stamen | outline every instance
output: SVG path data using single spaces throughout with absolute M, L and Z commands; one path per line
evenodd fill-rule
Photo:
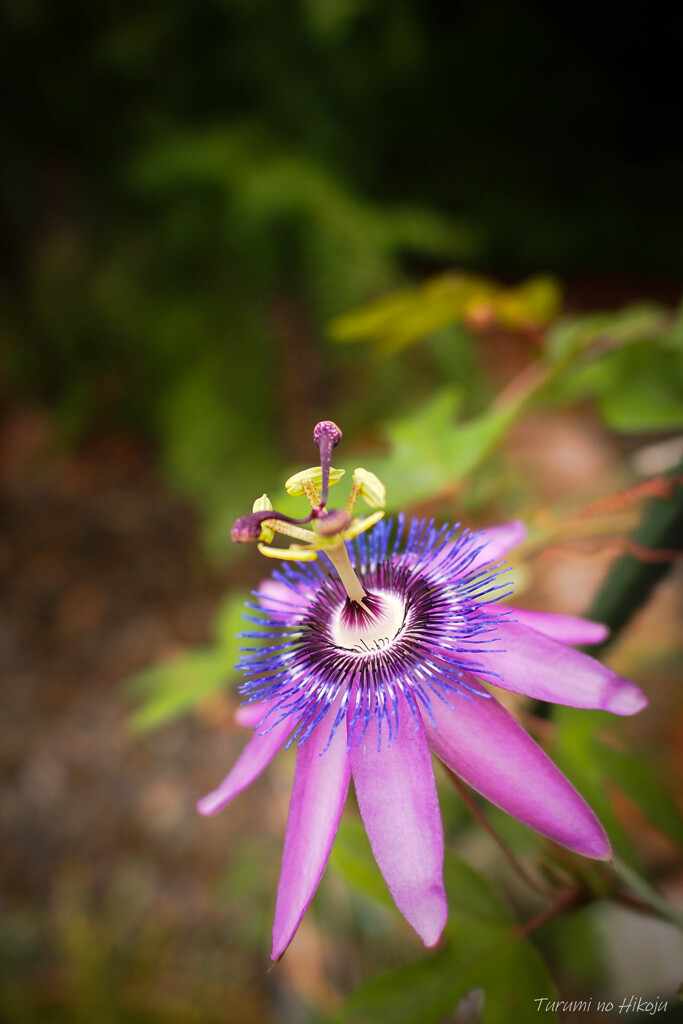
M 306 530 L 287 522 L 275 520 L 266 520 L 263 525 L 280 534 L 288 536 L 295 539 L 314 544 L 316 537 L 315 533 L 311 530 Z
M 369 506 L 373 508 L 380 508 L 385 506 L 386 502 L 386 488 L 380 479 L 373 473 L 361 467 L 357 467 L 354 471 L 353 478 L 354 485 L 358 486 L 359 492 Z
M 259 542 L 258 547 L 259 552 L 267 557 L 288 561 L 315 561 L 317 558 L 317 551 L 311 547 L 303 548 L 291 544 L 288 548 L 280 548 L 272 547 Z
M 310 522 L 313 518 L 313 512 L 304 518 L 296 519 L 273 510 L 258 512 L 253 512 L 236 520 L 231 530 L 231 539 L 237 543 L 252 543 L 258 541 L 261 536 L 261 529 L 265 521 L 270 528 L 274 528 L 274 522 L 286 523 L 294 525 L 303 525 Z
M 346 540 L 350 540 L 367 531 L 383 518 L 385 514 L 382 510 L 374 513 L 367 517 L 354 519 L 349 526 L 344 532 L 344 536 Z

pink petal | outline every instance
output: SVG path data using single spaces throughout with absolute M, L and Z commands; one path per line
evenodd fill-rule
M 541 633 L 553 639 L 566 644 L 597 644 L 605 640 L 609 634 L 609 629 L 605 625 L 578 617 L 513 608 L 509 608 L 513 617 L 516 621 Z
M 272 959 L 279 960 L 291 941 L 317 888 L 328 860 L 346 798 L 350 777 L 350 765 L 346 747 L 346 734 L 343 728 L 338 729 L 326 751 L 332 718 L 329 713 L 298 748 L 294 785 L 291 799 L 273 929 Z
M 492 562 L 497 562 L 504 558 L 509 551 L 523 542 L 526 536 L 526 526 L 519 520 L 514 520 L 508 523 L 486 528 L 475 532 L 474 537 L 478 545 L 486 545 L 468 568 L 468 572 L 474 569 Z
M 279 700 L 275 698 L 268 700 L 251 702 L 238 707 L 234 714 L 234 718 L 237 723 L 248 728 L 258 728 L 259 733 L 264 734 L 272 724 L 278 720 L 282 712 L 279 708 Z M 273 709 L 272 717 L 267 715 Z
M 609 841 L 598 819 L 573 786 L 519 724 L 495 698 L 452 696 L 452 709 L 438 699 L 432 699 L 432 710 L 437 728 L 432 725 L 425 713 L 425 729 L 430 746 L 442 761 L 473 788 L 497 806 L 560 844 L 587 856 L 607 860 L 611 854 Z M 477 685 L 470 677 L 466 684 Z
M 253 736 L 230 772 L 216 790 L 199 800 L 196 807 L 202 815 L 211 815 L 221 810 L 240 792 L 248 786 L 264 769 L 283 744 L 297 723 L 292 719 L 288 718 L 264 733 Z
M 266 579 L 261 582 L 256 595 L 261 607 L 277 619 L 288 620 L 297 616 L 306 608 L 308 601 L 302 592 L 276 580 Z
M 253 702 L 237 708 L 234 714 L 234 718 L 237 723 L 248 728 L 255 728 L 265 717 L 270 706 L 276 702 Z M 268 722 L 263 724 L 267 726 Z
M 433 771 L 423 726 L 419 717 L 417 724 L 405 698 L 399 694 L 399 729 L 389 745 L 385 735 L 379 751 L 376 726 L 372 723 L 358 745 L 352 737 L 349 755 L 360 812 L 377 862 L 398 908 L 420 936 L 426 946 L 434 946 L 438 941 L 447 918 L 447 905 L 443 882 L 443 832 Z M 352 707 L 347 722 L 351 723 Z
M 499 653 L 477 652 L 475 656 L 488 672 L 499 674 L 501 678 L 492 677 L 492 681 L 503 688 L 542 700 L 571 706 L 606 710 L 619 715 L 631 715 L 642 709 L 647 703 L 646 697 L 635 683 L 620 676 L 588 655 L 574 650 L 522 624 L 500 622 L 497 627 L 498 640 L 491 640 L 490 646 Z

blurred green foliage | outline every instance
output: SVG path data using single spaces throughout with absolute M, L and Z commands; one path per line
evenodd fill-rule
M 330 326 L 329 332 L 333 340 L 340 342 L 372 341 L 383 353 L 393 353 L 444 327 L 455 323 L 486 324 L 494 323 L 508 329 L 520 329 L 544 326 L 556 316 L 561 300 L 561 290 L 558 283 L 551 277 L 536 277 L 515 288 L 503 288 L 486 278 L 469 274 L 451 272 L 428 280 L 420 286 L 403 289 L 376 300 L 363 308 L 338 317 Z
M 101 425 L 128 423 L 152 436 L 175 485 L 201 502 L 219 550 L 239 509 L 234 480 L 248 490 L 274 471 L 284 453 L 268 447 L 301 391 L 292 377 L 311 377 L 305 400 L 338 407 L 358 429 L 400 410 L 406 385 L 425 396 L 418 374 L 351 365 L 366 356 L 328 352 L 324 369 L 316 347 L 324 323 L 434 267 L 499 265 L 515 277 L 540 265 L 563 271 L 596 266 L 667 273 L 678 265 L 674 196 L 682 161 L 673 139 L 653 132 L 652 104 L 622 62 L 610 60 L 630 28 L 596 12 L 589 37 L 552 8 L 465 4 L 449 11 L 432 2 L 328 0 L 215 0 L 94 6 L 79 0 L 4 4 L 6 95 L 22 94 L 0 130 L 3 152 L 4 283 L 0 295 L 0 348 L 6 385 L 50 403 L 67 442 Z M 454 323 L 452 273 L 424 284 L 434 301 L 408 291 L 389 299 L 395 326 L 383 332 L 383 344 L 396 348 L 417 332 Z M 620 426 L 633 424 L 634 390 L 649 360 L 614 362 L 619 384 L 607 394 L 592 380 L 575 386 L 599 391 L 605 417 Z M 554 303 L 553 283 L 543 279 L 500 295 L 500 322 L 519 325 L 518 296 L 543 323 Z M 662 352 L 641 415 L 647 424 L 679 422 L 680 404 L 676 393 L 660 391 L 674 356 Z M 451 368 L 471 369 L 470 342 L 450 331 L 460 357 L 446 356 Z M 614 105 L 614 117 L 606 119 L 593 97 Z M 352 326 L 354 314 L 332 328 L 339 337 Z M 653 79 L 658 109 L 669 92 Z M 647 165 L 628 159 L 648 148 Z M 666 77 L 668 64 L 661 58 L 656 75 Z

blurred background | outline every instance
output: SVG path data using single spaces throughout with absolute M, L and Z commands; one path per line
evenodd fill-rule
M 588 18 L 539 2 L 411 3 L 406 0 L 145 0 L 132 4 L 7 0 L 1 5 L 3 90 L 0 321 L 0 657 L 6 682 L 1 732 L 3 830 L 0 1015 L 6 1021 L 100 1024 L 327 1021 L 363 981 L 425 955 L 397 916 L 361 891 L 366 852 L 358 850 L 352 809 L 333 865 L 286 959 L 267 976 L 270 925 L 292 769 L 286 757 L 220 819 L 199 820 L 193 804 L 225 774 L 244 741 L 233 723 L 235 641 L 244 597 L 266 569 L 255 554 L 230 547 L 229 526 L 265 490 L 275 498 L 289 472 L 315 462 L 310 432 L 317 419 L 334 418 L 346 433 L 341 466 L 367 465 L 387 481 L 390 506 L 478 526 L 519 515 L 533 526 L 515 576 L 527 606 L 594 615 L 624 630 L 605 656 L 647 690 L 652 705 L 637 721 L 611 723 L 593 774 L 585 768 L 587 746 L 607 729 L 600 716 L 579 740 L 573 720 L 551 723 L 558 760 L 599 810 L 645 901 L 683 898 L 682 827 L 670 796 L 681 790 L 680 567 L 683 384 L 681 147 L 677 39 L 660 23 L 620 18 L 598 6 Z M 605 887 L 583 878 L 589 907 L 532 937 L 564 998 L 637 993 L 671 999 L 683 949 L 672 924 L 611 906 Z M 455 847 L 505 891 L 516 920 L 540 910 L 502 871 L 496 851 L 444 783 L 444 813 Z M 490 814 L 520 855 L 541 860 L 534 838 Z M 475 1001 L 441 1019 L 478 1021 L 495 1003 Z

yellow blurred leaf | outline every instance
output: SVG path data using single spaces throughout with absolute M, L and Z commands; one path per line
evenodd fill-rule
M 475 275 L 450 272 L 429 279 L 419 286 L 401 289 L 336 318 L 328 327 L 331 338 L 339 343 L 373 342 L 385 353 L 394 352 L 449 324 L 466 322 L 472 326 L 489 326 L 496 324 L 515 329 L 546 325 L 556 315 L 561 301 L 561 291 L 556 281 L 549 277 L 534 277 L 514 288 L 502 288 L 491 280 Z

